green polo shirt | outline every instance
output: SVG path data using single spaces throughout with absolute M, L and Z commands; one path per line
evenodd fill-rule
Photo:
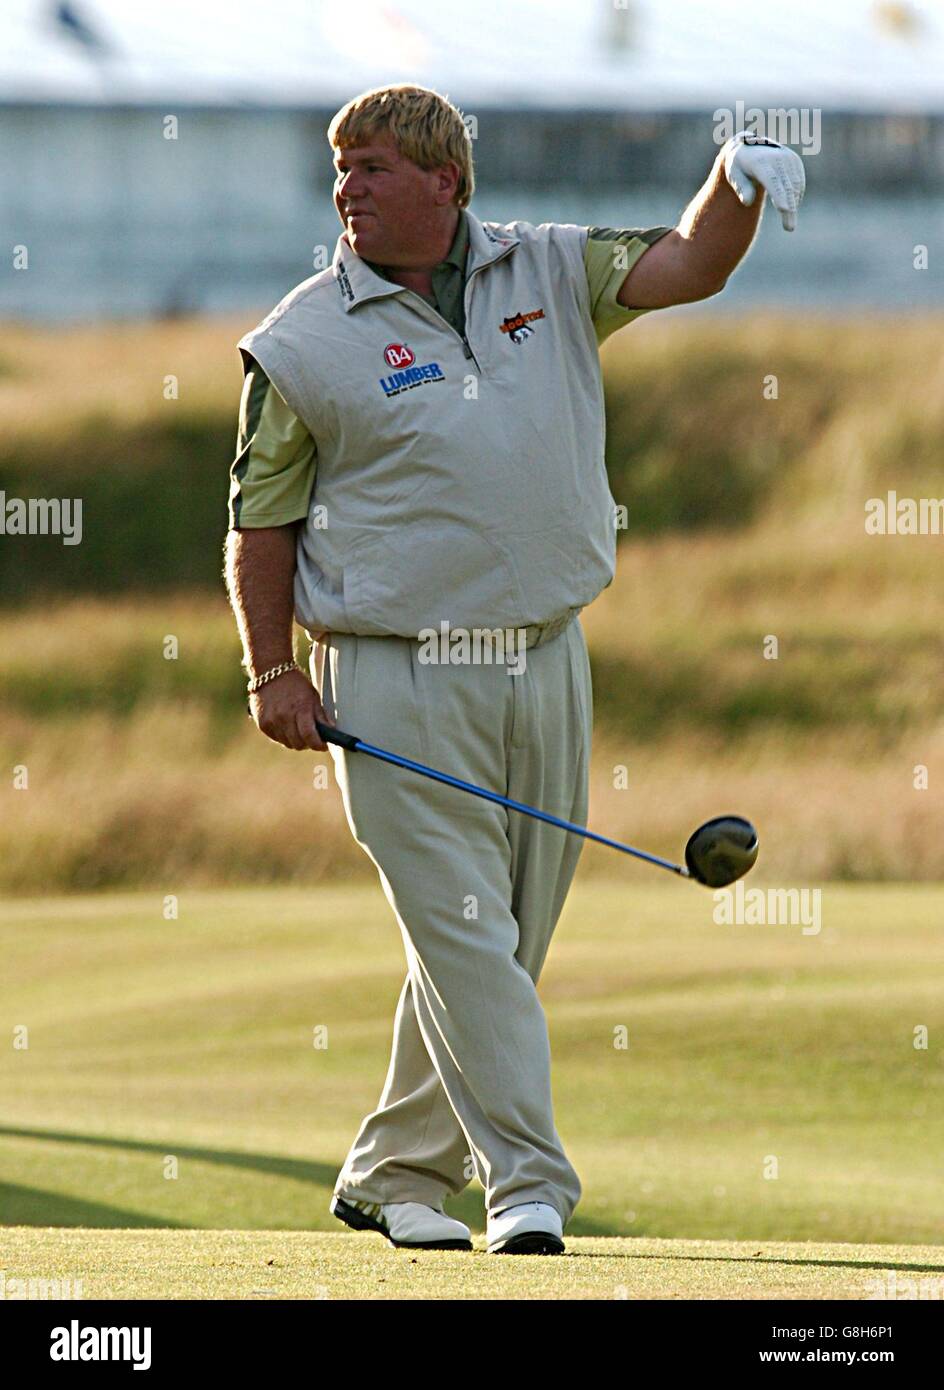
M 456 232 L 450 249 L 445 258 L 432 271 L 432 295 L 421 295 L 463 338 L 465 334 L 465 315 L 464 296 L 466 281 L 466 267 L 469 244 L 468 222 L 464 210 L 460 210 Z M 370 262 L 366 262 L 375 273 L 389 280 L 395 279 L 383 266 Z

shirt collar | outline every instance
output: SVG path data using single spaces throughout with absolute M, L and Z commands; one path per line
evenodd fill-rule
M 345 312 L 368 300 L 394 295 L 402 291 L 403 287 L 377 273 L 368 262 L 355 254 L 343 232 L 337 242 L 332 266 Z M 463 208 L 452 245 L 443 263 L 458 266 L 469 274 L 507 256 L 520 243 L 516 237 L 500 237 L 467 210 Z
M 465 273 L 469 244 L 468 215 L 465 209 L 460 209 L 455 235 L 449 251 L 443 261 L 436 269 L 440 271 L 446 264 L 456 268 Z

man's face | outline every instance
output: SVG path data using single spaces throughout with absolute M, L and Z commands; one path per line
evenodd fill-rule
M 334 151 L 335 171 L 334 202 L 350 245 L 358 256 L 386 266 L 409 266 L 422 264 L 431 247 L 437 246 L 442 236 L 443 213 L 453 199 L 458 171 L 455 165 L 427 172 L 400 154 L 391 138 L 381 132 L 368 145 Z

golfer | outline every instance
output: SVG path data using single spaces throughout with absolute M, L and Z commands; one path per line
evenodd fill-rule
M 403 85 L 368 91 L 341 108 L 327 130 L 336 170 L 334 201 L 343 228 L 331 266 L 294 288 L 239 345 L 245 373 L 230 497 L 226 579 L 244 648 L 252 714 L 261 732 L 291 750 L 324 750 L 315 720 L 335 723 L 374 744 L 585 825 L 592 713 L 591 677 L 579 613 L 612 581 L 615 563 L 615 507 L 604 466 L 604 401 L 597 347 L 613 332 L 651 309 L 704 299 L 720 291 L 756 234 L 765 188 L 790 230 L 803 190 L 803 163 L 789 148 L 742 133 L 727 143 L 677 227 L 626 230 L 559 224 L 483 223 L 468 209 L 474 188 L 471 138 L 459 110 L 433 90 Z M 329 746 L 352 834 L 374 863 L 402 933 L 407 971 L 397 1010 L 389 1069 L 376 1110 L 364 1120 L 339 1174 L 331 1211 L 351 1228 L 381 1231 L 396 1246 L 471 1249 L 469 1228 L 444 1213 L 444 1201 L 476 1176 L 485 1190 L 489 1252 L 556 1254 L 582 1188 L 554 1125 L 547 1026 L 535 987 L 584 842 L 581 838 L 377 760 Z M 293 615 L 312 640 L 310 678 L 293 661 Z

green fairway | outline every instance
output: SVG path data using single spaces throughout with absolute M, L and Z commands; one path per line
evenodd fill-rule
M 53 1288 L 59 1296 L 89 1299 L 503 1299 L 760 1299 L 941 1300 L 944 1295 L 944 1252 L 933 1246 L 875 1246 L 816 1243 L 748 1243 L 584 1238 L 572 1240 L 564 1258 L 488 1256 L 480 1239 L 474 1253 L 396 1251 L 377 1235 L 218 1231 L 213 1232 L 16 1229 L 5 1232 L 6 1297 L 24 1297 L 22 1280 L 61 1281 Z
M 577 1246 L 592 1277 L 550 1261 L 535 1278 L 676 1290 L 689 1265 L 628 1259 L 660 1238 L 756 1242 L 799 1241 L 937 1246 L 944 1235 L 943 889 L 933 886 L 823 886 L 821 933 L 804 936 L 799 926 L 715 926 L 711 894 L 669 881 L 640 883 L 641 872 L 629 868 L 622 879 L 577 881 L 540 985 L 551 1030 L 558 1126 L 584 1183 L 585 1195 L 570 1229 L 574 1237 L 634 1237 L 620 1246 Z M 310 1270 L 331 1266 L 323 1281 L 347 1288 L 383 1261 L 398 1279 L 414 1277 L 377 1242 L 340 1233 L 338 1242 L 308 1242 L 282 1234 L 240 1243 L 238 1232 L 338 1231 L 326 1208 L 335 1174 L 363 1114 L 375 1105 L 384 1078 L 393 1011 L 403 971 L 399 934 L 378 886 L 183 893 L 177 920 L 164 920 L 159 892 L 8 902 L 2 907 L 0 1013 L 7 1042 L 0 1055 L 0 1221 L 10 1227 L 122 1228 L 122 1237 L 36 1233 L 58 1261 L 68 1239 L 101 1252 L 106 1279 L 125 1280 L 155 1247 L 135 1243 L 127 1228 L 205 1228 L 228 1233 L 218 1249 L 307 1251 Z M 760 1281 L 791 1291 L 801 1265 L 758 1265 L 752 1252 L 690 1272 L 710 1295 L 714 1279 Z M 482 1191 L 471 1187 L 449 1207 L 482 1231 Z M 180 1232 L 181 1270 L 215 1243 Z M 927 1048 L 913 1046 L 919 1029 L 928 1029 Z

